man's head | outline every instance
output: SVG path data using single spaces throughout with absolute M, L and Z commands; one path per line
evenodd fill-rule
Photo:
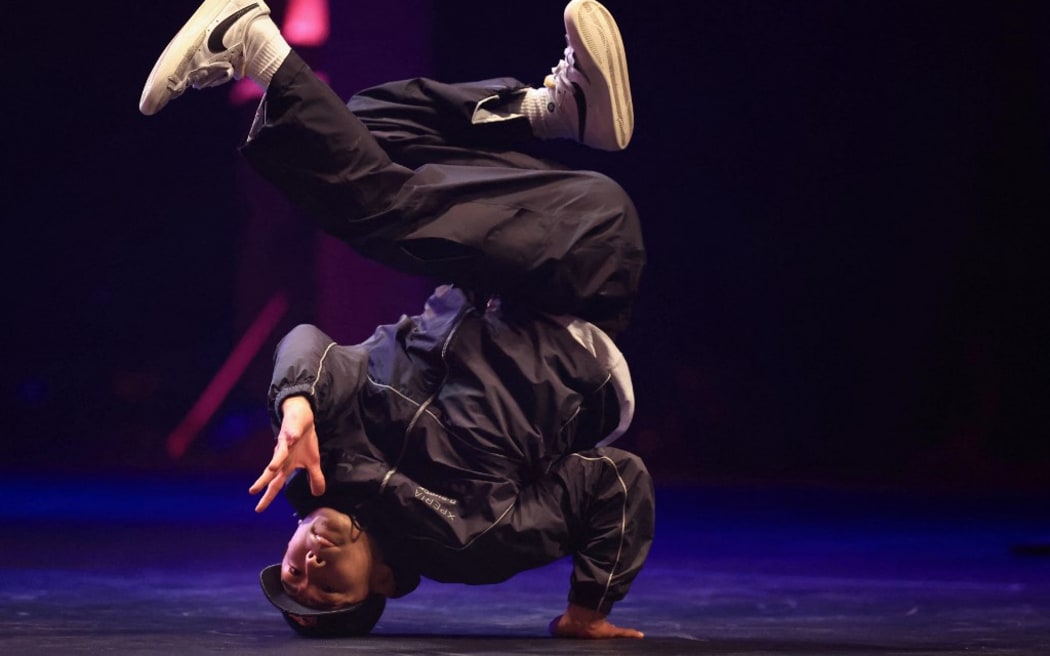
M 281 563 L 265 568 L 261 574 L 261 584 L 268 599 L 280 609 L 291 626 L 304 635 L 362 635 L 368 633 L 378 620 L 385 606 L 385 598 L 394 594 L 394 579 L 391 569 L 385 563 L 377 546 L 360 526 L 347 515 L 330 508 L 321 508 L 302 518 L 289 543 Z

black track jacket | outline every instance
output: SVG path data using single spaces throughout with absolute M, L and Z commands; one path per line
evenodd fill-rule
M 285 493 L 300 516 L 325 505 L 353 515 L 379 543 L 396 576 L 399 596 L 415 588 L 421 575 L 437 581 L 473 584 L 493 583 L 572 554 L 574 564 L 569 595 L 570 602 L 606 613 L 625 595 L 647 557 L 653 534 L 654 497 L 651 479 L 639 457 L 619 449 L 595 446 L 616 424 L 618 410 L 608 371 L 553 318 L 527 310 L 519 314 L 492 304 L 480 304 L 460 288 L 438 287 L 421 314 L 381 327 L 363 344 L 342 347 L 312 325 L 297 326 L 278 344 L 269 405 L 275 427 L 279 427 L 281 402 L 290 395 L 305 395 L 313 406 L 327 488 L 322 498 L 310 495 L 305 475 L 292 476 Z

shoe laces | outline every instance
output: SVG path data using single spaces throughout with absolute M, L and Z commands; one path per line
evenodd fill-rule
M 568 76 L 575 66 L 575 56 L 572 46 L 567 46 L 564 51 L 564 56 L 545 78 L 544 83 L 545 87 L 553 91 L 557 91 L 560 87 L 566 87 L 569 83 Z

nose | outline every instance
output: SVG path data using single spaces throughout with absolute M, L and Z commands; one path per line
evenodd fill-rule
M 324 567 L 326 563 L 324 559 L 320 558 L 313 550 L 308 550 L 306 556 L 307 566 L 318 567 Z

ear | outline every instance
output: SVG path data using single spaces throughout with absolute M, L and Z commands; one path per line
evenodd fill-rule
M 389 598 L 395 598 L 396 586 L 394 574 L 390 566 L 384 563 L 380 562 L 374 566 L 370 583 L 371 593 L 380 594 Z

